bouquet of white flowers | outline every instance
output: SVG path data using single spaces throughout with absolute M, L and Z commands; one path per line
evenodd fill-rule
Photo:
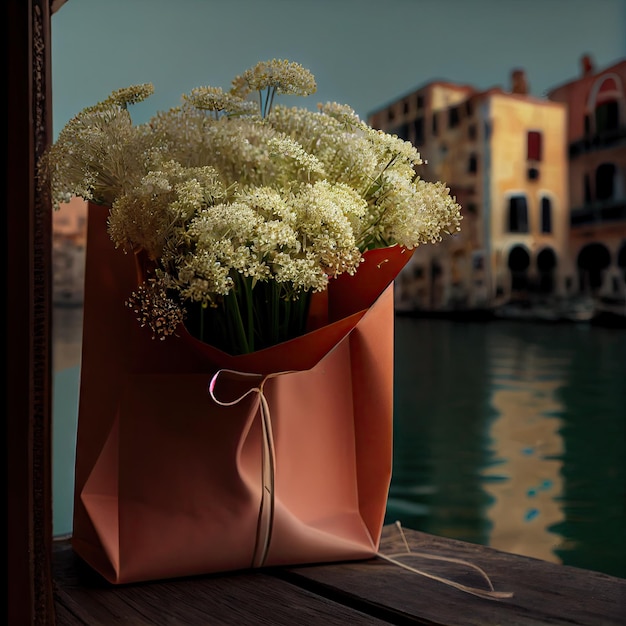
M 314 111 L 274 104 L 276 94 L 308 95 L 317 91 L 314 76 L 299 64 L 286 60 L 263 61 L 234 79 L 229 92 L 216 87 L 200 87 L 183 96 L 181 105 L 157 114 L 145 124 L 133 124 L 127 107 L 154 92 L 150 83 L 121 89 L 94 106 L 86 108 L 68 122 L 41 161 L 41 182 L 50 190 L 55 208 L 75 195 L 110 208 L 108 231 L 116 246 L 141 255 L 145 279 L 126 301 L 141 322 L 160 338 L 173 334 L 182 322 L 193 336 L 231 354 L 250 353 L 304 334 L 312 293 L 324 291 L 339 274 L 355 274 L 367 250 L 396 245 L 409 249 L 460 229 L 460 208 L 443 183 L 422 181 L 417 172 L 422 161 L 414 145 L 369 126 L 348 106 L 329 102 Z

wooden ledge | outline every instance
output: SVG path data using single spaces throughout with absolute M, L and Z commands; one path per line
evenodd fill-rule
M 506 553 L 490 548 L 404 529 L 411 551 L 459 559 L 480 567 L 487 573 L 496 591 L 512 591 L 513 597 L 500 600 L 480 598 L 406 570 L 381 558 L 358 562 L 267 569 L 121 586 L 109 585 L 75 555 L 68 540 L 55 541 L 53 559 L 57 624 L 93 626 L 115 624 L 138 626 L 243 625 L 295 625 L 428 624 L 466 626 L 517 625 L 624 626 L 626 611 L 626 579 Z M 414 556 L 407 563 L 414 567 L 465 585 L 487 588 L 484 579 L 468 565 L 427 559 Z M 380 551 L 386 554 L 405 552 L 406 547 L 396 526 L 385 526 Z

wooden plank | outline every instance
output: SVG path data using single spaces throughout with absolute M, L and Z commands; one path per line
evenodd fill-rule
M 294 568 L 282 571 L 283 578 L 360 610 L 397 624 L 415 623 L 466 626 L 567 624 L 585 626 L 624 626 L 626 622 L 626 580 L 599 573 L 501 552 L 487 547 L 441 538 L 410 530 L 405 531 L 411 550 L 468 561 L 486 571 L 496 590 L 514 592 L 513 598 L 499 600 L 483 599 L 414 573 L 379 558 L 364 562 Z M 482 578 L 470 568 L 457 564 L 412 557 L 403 561 L 410 565 L 463 584 L 486 587 Z M 384 528 L 381 552 L 387 554 L 406 551 L 400 534 L 393 525 Z
M 231 625 L 264 624 L 275 626 L 300 624 L 357 625 L 380 625 L 384 622 L 263 572 L 246 572 L 131 585 L 115 586 L 108 583 L 81 561 L 72 550 L 69 542 L 55 542 L 54 557 L 55 591 L 57 626 L 101 626 L 113 624 L 128 624 L 134 626 L 185 626 L 191 624 Z
M 457 583 L 487 589 L 484 579 L 466 563 L 481 567 L 488 575 L 496 591 L 512 591 L 514 597 L 496 600 L 481 598 L 407 570 L 378 557 L 367 561 L 271 569 L 123 586 L 110 585 L 80 560 L 72 551 L 69 542 L 55 542 L 55 567 L 57 622 L 60 626 L 94 626 L 125 623 L 140 626 L 202 623 L 221 624 L 383 624 L 423 624 L 456 626 L 537 625 L 623 626 L 626 622 L 626 580 L 599 573 L 509 554 L 486 547 L 404 530 L 412 551 L 459 559 L 464 562 L 435 561 L 414 555 L 403 562 Z M 401 536 L 394 527 L 385 527 L 380 551 L 387 555 L 406 551 Z

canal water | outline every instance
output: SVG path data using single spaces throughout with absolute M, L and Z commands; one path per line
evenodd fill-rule
M 506 551 L 588 569 L 626 578 L 626 330 L 600 328 L 575 324 L 559 325 L 512 321 L 462 322 L 397 316 L 395 323 L 394 465 L 386 522 L 400 521 L 405 527 L 502 549 Z M 79 367 L 81 310 L 74 307 L 54 311 L 53 504 L 55 536 L 71 533 L 73 471 Z
M 405 526 L 542 559 L 626 577 L 626 331 L 573 324 L 547 324 L 512 321 L 462 322 L 401 317 L 396 317 L 394 469 L 386 522 L 400 520 Z

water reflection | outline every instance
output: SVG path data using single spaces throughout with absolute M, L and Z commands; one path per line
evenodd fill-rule
M 396 320 L 394 443 L 394 467 L 386 522 L 401 521 L 405 526 L 526 555 L 626 577 L 626 333 L 618 329 L 604 329 L 581 325 L 553 325 L 516 322 L 464 323 L 441 320 L 415 319 L 400 316 Z
M 492 497 L 492 503 L 485 513 L 491 525 L 488 540 L 490 546 L 509 552 L 522 554 L 554 562 L 562 562 L 555 550 L 561 547 L 562 538 L 550 530 L 552 526 L 565 520 L 561 504 L 563 485 L 561 473 L 564 442 L 560 432 L 564 407 L 556 392 L 564 385 L 563 367 L 568 362 L 552 358 L 543 347 L 537 346 L 519 350 L 519 346 L 507 344 L 494 355 L 490 369 L 492 389 L 491 404 L 496 414 L 489 428 L 491 460 L 482 472 L 484 489 Z

